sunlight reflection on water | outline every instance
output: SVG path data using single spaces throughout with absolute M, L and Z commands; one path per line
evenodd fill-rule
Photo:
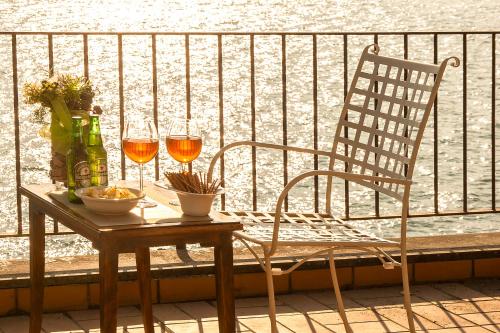
M 493 1 L 477 1 L 472 10 L 463 11 L 466 1 L 439 1 L 439 10 L 429 11 L 426 6 L 437 1 L 404 2 L 379 1 L 360 8 L 361 1 L 298 2 L 196 1 L 187 6 L 181 1 L 160 5 L 153 1 L 108 1 L 106 6 L 79 1 L 63 6 L 60 1 L 15 1 L 0 4 L 0 12 L 10 20 L 0 20 L 0 31 L 194 31 L 198 30 L 213 31 L 331 31 L 486 30 L 495 28 L 497 10 Z M 490 137 L 491 83 L 491 41 L 488 36 L 469 36 L 468 41 L 468 150 L 469 208 L 491 207 L 491 141 Z M 442 84 L 439 100 L 439 183 L 438 204 L 440 210 L 462 209 L 462 140 L 461 115 L 462 93 L 461 70 L 448 69 Z M 192 114 L 205 123 L 205 147 L 194 168 L 206 169 L 219 144 L 217 61 L 217 38 L 211 37 L 190 37 Z M 94 101 L 105 110 L 101 123 L 110 162 L 110 179 L 120 179 L 120 150 L 118 116 L 119 105 L 117 49 L 117 38 L 112 36 L 89 36 L 89 62 L 90 78 L 101 92 Z M 249 37 L 228 36 L 223 38 L 224 100 L 225 143 L 251 138 Z M 281 41 L 279 36 L 255 36 L 256 103 L 256 140 L 282 143 Z M 287 37 L 287 92 L 288 144 L 312 148 L 312 42 L 310 36 Z M 5 144 L 0 147 L 0 155 L 4 157 L 0 163 L 0 232 L 16 232 L 15 158 L 13 138 L 11 36 L 0 36 L 0 74 L 0 140 Z M 343 99 L 342 36 L 318 36 L 318 65 L 319 149 L 328 150 Z M 163 141 L 169 118 L 186 114 L 184 36 L 157 36 L 159 131 Z M 151 38 L 147 36 L 123 37 L 125 115 L 138 112 L 152 114 Z M 20 102 L 22 183 L 47 182 L 49 148 L 48 143 L 37 135 L 38 128 L 28 120 L 32 107 Z M 251 209 L 251 176 L 250 149 L 241 149 L 228 154 L 226 162 L 227 209 Z M 416 219 L 410 223 L 409 235 L 443 234 L 499 230 L 495 215 Z M 414 178 L 418 183 L 412 188 L 412 211 L 433 211 L 433 179 L 432 138 L 434 125 L 431 119 L 425 136 Z M 18 36 L 19 85 L 46 77 L 48 67 L 46 38 L 42 36 Z M 270 208 L 282 187 L 282 153 L 257 150 L 258 209 Z M 53 39 L 55 72 L 83 73 L 83 55 L 80 36 L 58 36 Z M 90 244 L 73 236 L 59 236 L 50 239 L 48 248 L 54 257 L 64 247 L 67 254 L 88 253 Z M 373 214 L 374 194 L 357 186 L 351 186 L 351 215 Z M 409 58 L 421 61 L 432 61 L 432 36 L 409 36 Z M 312 209 L 312 181 L 306 181 L 292 191 L 290 210 Z M 399 224 L 391 220 L 354 222 L 379 235 L 389 237 L 399 234 Z M 371 36 L 349 37 L 349 81 L 363 47 L 374 40 Z M 462 56 L 461 36 L 444 36 L 439 38 L 440 59 L 450 55 Z M 3 239 L 1 257 L 26 257 L 26 239 Z M 314 168 L 312 157 L 289 153 L 289 179 L 306 169 Z M 379 36 L 382 54 L 403 57 L 402 37 Z M 176 167 L 162 143 L 160 151 L 160 167 L 162 172 Z M 334 197 L 338 213 L 343 215 L 343 182 L 336 182 Z M 381 213 L 394 212 L 394 202 L 381 197 Z M 138 169 L 127 161 L 127 179 L 137 179 Z M 146 167 L 145 179 L 154 179 L 153 164 Z M 325 182 L 320 180 L 320 192 L 324 198 Z M 408 13 L 420 13 L 418 17 L 408 20 Z M 326 161 L 320 159 L 320 167 L 327 167 Z M 27 230 L 26 213 L 23 228 Z

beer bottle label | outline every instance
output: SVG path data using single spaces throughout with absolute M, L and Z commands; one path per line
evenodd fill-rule
M 96 161 L 96 167 L 98 182 L 99 185 L 107 185 L 108 183 L 108 177 L 107 162 L 106 158 L 98 158 Z
M 80 188 L 89 187 L 91 184 L 91 180 L 90 169 L 87 161 L 81 161 L 77 163 L 76 163 L 74 167 L 75 183 L 75 188 Z

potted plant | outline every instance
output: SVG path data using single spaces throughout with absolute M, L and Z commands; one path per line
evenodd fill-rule
M 39 104 L 38 108 L 34 110 L 32 117 L 33 121 L 42 124 L 41 134 L 46 137 L 50 137 L 51 147 L 51 166 L 50 175 L 51 179 L 55 181 L 66 182 L 66 153 L 70 146 L 71 142 L 72 123 L 71 117 L 75 115 L 83 116 L 84 122 L 88 124 L 89 114 L 91 110 L 93 98 L 96 92 L 91 83 L 87 78 L 68 74 L 59 74 L 41 82 L 27 83 L 24 87 L 24 94 L 27 104 Z M 98 107 L 94 107 L 95 112 L 100 113 L 101 109 Z

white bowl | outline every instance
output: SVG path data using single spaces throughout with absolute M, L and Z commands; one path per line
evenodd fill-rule
M 212 194 L 203 194 L 193 193 L 181 191 L 175 189 L 170 186 L 170 189 L 176 193 L 178 197 L 180 204 L 182 212 L 187 215 L 194 216 L 206 216 L 210 213 L 213 202 L 216 196 L 224 193 L 224 189 L 219 188 L 216 193 Z
M 96 213 L 104 215 L 122 215 L 127 213 L 134 208 L 141 199 L 145 197 L 144 193 L 137 189 L 131 188 L 126 188 L 133 193 L 138 197 L 134 198 L 120 199 L 116 199 L 96 198 L 85 195 L 88 189 L 92 188 L 101 189 L 109 186 L 97 186 L 88 188 L 76 189 L 75 194 L 80 197 L 86 207 L 90 210 Z

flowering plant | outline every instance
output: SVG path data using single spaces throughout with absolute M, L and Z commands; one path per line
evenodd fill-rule
M 37 104 L 40 106 L 32 113 L 32 121 L 39 123 L 44 124 L 47 131 L 43 136 L 50 137 L 52 147 L 52 166 L 55 162 L 58 165 L 65 164 L 65 155 L 70 146 L 71 142 L 72 122 L 71 117 L 75 115 L 79 115 L 83 117 L 84 121 L 88 121 L 93 99 L 96 92 L 88 78 L 76 76 L 69 74 L 59 74 L 41 82 L 27 83 L 24 87 L 24 94 L 27 104 Z M 65 178 L 65 174 L 60 176 L 54 175 L 54 170 L 51 170 L 52 179 Z M 98 107 L 94 107 L 94 112 L 100 113 L 101 109 Z M 49 128 L 46 117 L 50 113 L 50 124 Z

